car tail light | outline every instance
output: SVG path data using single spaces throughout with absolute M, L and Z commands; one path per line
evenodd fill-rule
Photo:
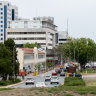
M 59 78 L 56 79 L 59 80 Z
M 41 87 L 44 88 L 44 86 Z

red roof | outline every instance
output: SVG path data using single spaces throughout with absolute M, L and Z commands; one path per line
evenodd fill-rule
M 30 53 L 34 54 L 34 48 L 19 48 L 21 49 L 25 52 L 23 53 Z M 38 54 L 45 54 L 45 52 L 38 50 Z

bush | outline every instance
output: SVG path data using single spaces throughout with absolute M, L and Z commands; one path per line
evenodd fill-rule
M 85 86 L 85 83 L 81 77 L 66 77 L 64 83 L 65 86 Z
M 5 86 L 10 85 L 8 84 L 12 84 L 12 81 L 8 80 L 4 81 L 0 81 L 0 85 Z
M 21 79 L 18 78 L 14 81 L 12 82 L 15 83 L 21 82 Z
M 0 85 L 5 86 L 16 83 L 21 82 L 21 80 L 20 79 L 16 79 L 15 81 L 12 80 L 0 81 Z

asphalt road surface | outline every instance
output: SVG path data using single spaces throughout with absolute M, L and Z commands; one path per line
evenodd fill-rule
M 46 75 L 50 75 L 53 74 L 51 73 L 56 71 L 53 70 L 46 73 L 42 74 L 41 74 L 37 76 L 33 76 L 30 74 L 29 76 L 25 77 L 25 81 L 27 77 L 31 77 L 34 78 L 35 84 L 31 85 L 33 84 L 30 84 L 26 85 L 25 82 L 21 84 L 17 85 L 11 88 L 31 88 L 36 86 L 34 85 L 38 82 L 44 82 L 45 82 L 46 85 L 48 87 L 50 87 L 59 86 L 59 85 L 64 83 L 64 78 L 66 77 L 62 76 L 59 76 L 58 74 L 59 80 L 59 84 L 53 83 L 54 84 L 50 84 L 50 81 L 46 81 L 46 83 L 45 81 L 45 77 Z

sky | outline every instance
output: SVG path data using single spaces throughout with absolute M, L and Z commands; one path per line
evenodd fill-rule
M 54 17 L 54 21 L 55 23 L 58 27 L 58 31 L 63 31 L 67 30 L 67 18 L 68 20 L 68 33 L 70 37 L 80 38 L 83 37 L 91 38 L 92 39 L 96 42 L 96 0 L 1 0 L 4 1 L 8 1 L 13 5 L 19 6 L 18 7 L 18 16 L 23 18 L 32 19 L 34 17 L 41 16 L 39 17 L 45 16 L 49 16 Z

